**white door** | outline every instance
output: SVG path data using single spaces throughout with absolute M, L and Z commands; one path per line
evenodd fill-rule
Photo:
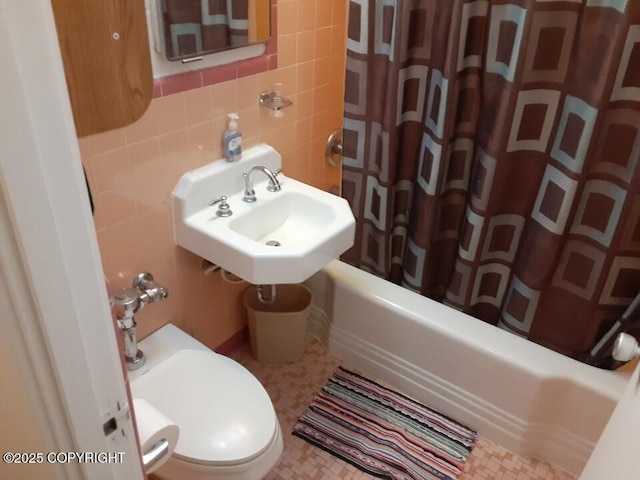
M 632 375 L 630 382 L 594 450 L 580 478 L 582 480 L 602 480 L 606 479 L 625 480 L 640 480 L 640 386 L 639 382 L 640 372 L 640 363 Z
M 128 416 L 127 396 L 85 184 L 50 0 L 0 0 L 0 302 L 0 321 L 4 362 L 7 358 L 12 364 L 2 365 L 3 385 L 0 408 L 3 413 L 9 397 L 10 412 L 21 412 L 17 399 L 26 398 L 29 404 L 30 425 L 47 433 L 42 443 L 30 442 L 32 436 L 23 435 L 26 423 L 3 415 L 2 421 L 15 420 L 13 430 L 0 427 L 0 452 L 37 452 L 36 447 L 46 445 L 42 460 L 33 457 L 37 467 L 40 461 L 52 461 L 50 474 L 39 475 L 28 466 L 0 460 L 0 478 L 23 479 L 33 478 L 111 480 L 143 480 L 143 475 L 131 420 Z M 66 461 L 68 452 L 103 452 L 102 460 L 87 462 Z M 117 429 L 104 428 L 113 425 L 112 419 L 117 420 Z

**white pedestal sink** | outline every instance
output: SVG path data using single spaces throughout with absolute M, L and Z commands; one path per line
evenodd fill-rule
M 260 172 L 254 173 L 254 187 L 257 199 L 254 204 L 243 201 L 244 184 L 243 173 L 258 165 L 266 167 L 275 172 L 281 167 L 281 157 L 270 145 L 262 144 L 245 151 L 241 160 L 233 163 L 220 160 L 182 175 L 173 193 L 173 208 L 175 243 L 253 284 L 301 283 L 354 244 L 355 220 L 346 200 L 287 177 L 282 172 L 277 176 L 282 190 L 278 192 L 267 191 L 268 178 Z M 233 215 L 221 217 L 216 214 L 217 207 L 208 205 L 211 201 L 225 195 Z

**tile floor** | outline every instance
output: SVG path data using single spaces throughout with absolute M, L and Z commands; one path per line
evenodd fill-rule
M 258 362 L 252 358 L 247 345 L 239 348 L 231 356 L 251 371 L 261 382 L 269 393 L 273 401 L 282 427 L 285 447 L 283 455 L 276 467 L 263 480 L 351 480 L 376 478 L 359 471 L 349 464 L 290 434 L 293 426 L 321 386 L 323 386 L 340 361 L 328 355 L 323 345 L 315 339 L 310 338 L 304 358 L 298 362 L 287 364 L 266 364 Z M 466 471 L 459 480 L 573 480 L 577 477 L 556 468 L 545 462 L 517 455 L 481 436 L 466 464 Z

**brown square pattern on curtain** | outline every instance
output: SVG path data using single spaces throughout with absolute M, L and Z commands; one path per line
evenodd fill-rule
M 356 245 L 342 257 L 348 262 L 564 354 L 584 360 L 598 339 L 613 325 L 640 290 L 640 2 L 620 0 L 575 2 L 541 2 L 493 0 L 350 0 L 344 129 L 343 190 L 357 218 Z

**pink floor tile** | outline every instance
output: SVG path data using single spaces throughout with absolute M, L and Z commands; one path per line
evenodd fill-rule
M 245 366 L 259 379 L 271 396 L 283 430 L 284 452 L 279 462 L 264 480 L 363 480 L 376 478 L 360 471 L 351 465 L 306 442 L 290 433 L 297 419 L 304 411 L 316 393 L 325 383 L 340 361 L 328 355 L 323 345 L 315 339 L 309 339 L 305 355 L 300 361 L 287 364 L 271 364 L 261 363 L 252 358 L 247 345 L 234 352 L 231 356 Z M 546 462 L 517 455 L 481 436 L 466 464 L 466 471 L 458 480 L 575 480 L 576 477 L 554 467 Z

